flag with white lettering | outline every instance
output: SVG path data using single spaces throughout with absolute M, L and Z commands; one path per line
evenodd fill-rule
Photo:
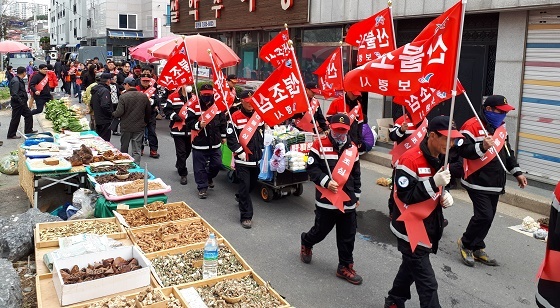
M 232 105 L 228 103 L 229 92 L 230 90 L 227 84 L 227 80 L 222 70 L 213 62 L 213 73 L 212 71 L 213 79 L 214 101 L 220 111 L 223 112 L 229 109 Z M 233 104 L 233 101 L 230 102 Z
M 290 48 L 288 42 L 289 38 L 289 34 L 287 28 L 278 34 L 269 42 L 264 45 L 261 49 L 259 53 L 259 57 L 266 62 L 270 62 L 272 66 L 276 68 L 280 66 L 285 60 L 287 60 L 290 54 Z
M 344 85 L 346 91 L 359 91 L 372 92 L 388 96 L 404 96 L 411 95 L 419 91 L 421 87 L 428 87 L 446 91 L 451 90 L 455 76 L 455 70 L 458 54 L 458 46 L 461 36 L 460 32 L 463 14 L 462 2 L 460 1 L 429 24 L 417 39 L 399 48 L 365 64 L 351 71 L 345 76 Z M 433 33 L 429 38 L 428 33 Z
M 362 65 L 383 55 L 396 49 L 395 42 L 395 38 L 393 30 L 393 22 L 390 8 L 387 8 L 351 26 L 348 30 L 345 40 L 345 42 L 353 46 L 358 47 L 357 62 L 358 66 Z
M 183 85 L 192 84 L 194 83 L 194 80 L 192 72 L 192 68 L 188 57 L 185 52 L 181 52 L 180 45 L 174 50 L 174 55 L 169 58 L 160 75 L 158 79 L 158 83 L 169 90 L 173 91 Z
M 306 98 L 304 85 L 298 77 L 295 68 L 292 64 L 292 60 L 287 60 L 270 75 L 264 82 L 254 93 L 250 101 L 255 110 L 269 126 L 274 126 L 292 117 L 298 113 L 306 112 L 308 109 Z
M 336 48 L 333 52 L 322 64 L 313 74 L 318 75 L 318 87 L 321 91 L 321 94 L 327 98 L 333 96 L 334 96 L 336 90 L 343 90 L 343 80 L 342 61 L 341 48 Z

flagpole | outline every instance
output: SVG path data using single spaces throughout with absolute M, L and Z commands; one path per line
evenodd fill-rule
M 322 154 L 327 168 L 328 174 L 331 180 L 333 179 L 331 170 L 326 157 L 322 143 L 321 138 L 318 131 L 317 124 L 314 118 L 314 114 L 311 113 L 311 117 L 312 121 L 318 140 L 321 154 Z M 288 44 L 289 44 L 292 58 L 292 62 L 296 69 L 295 69 L 297 73 L 299 81 L 303 84 L 303 80 L 299 66 L 298 62 L 296 60 L 295 51 L 293 47 L 293 41 L 289 39 Z M 313 111 L 312 110 L 306 90 L 303 91 L 308 109 L 308 113 Z M 287 29 L 287 24 L 286 27 Z
M 393 33 L 394 48 L 396 49 L 397 47 L 396 40 L 395 29 L 393 20 L 392 7 L 392 0 L 388 0 L 387 5 L 388 3 L 389 12 L 391 20 L 392 31 Z M 401 105 L 403 114 L 403 119 L 406 119 L 406 109 L 404 105 Z
M 456 89 L 457 89 L 458 72 L 459 68 L 461 50 L 462 42 L 462 38 L 464 22 L 465 8 L 467 0 L 462 0 L 461 11 L 461 19 L 457 52 L 455 67 L 455 71 L 453 77 L 452 97 L 450 111 L 450 118 L 448 126 L 448 132 L 446 144 L 446 150 L 444 162 L 444 167 L 448 169 L 450 168 L 447 166 L 449 159 L 449 155 L 451 135 L 452 126 L 455 104 L 457 93 Z
M 226 121 L 228 122 L 232 122 L 232 117 L 228 107 L 225 95 L 222 87 L 219 87 L 221 93 L 220 93 L 223 99 L 223 104 L 225 105 L 226 113 L 228 114 L 230 121 Z M 211 60 L 213 67 L 215 73 L 217 74 L 218 71 L 215 63 L 213 57 L 212 51 L 209 49 L 207 50 Z M 239 143 L 239 140 L 234 126 L 233 128 L 234 134 L 238 143 Z
M 481 126 L 483 130 L 486 137 L 490 136 L 489 135 L 482 122 L 471 101 L 465 90 L 464 94 L 470 107 L 474 114 L 477 120 Z M 510 173 L 505 166 L 500 156 L 498 155 L 496 155 L 503 168 L 503 169 L 506 173 Z M 493 144 L 492 148 L 498 153 Z

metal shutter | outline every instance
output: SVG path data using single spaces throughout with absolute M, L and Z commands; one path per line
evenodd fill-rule
M 560 180 L 560 47 L 560 9 L 553 10 L 530 11 L 526 48 L 525 68 L 520 118 L 518 153 L 518 161 L 522 169 L 546 182 Z

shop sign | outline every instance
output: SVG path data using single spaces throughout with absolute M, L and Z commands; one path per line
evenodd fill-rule
M 171 0 L 170 3 L 170 15 L 171 23 L 178 23 L 179 21 L 179 0 Z
M 199 21 L 195 22 L 195 27 L 196 29 L 207 28 L 212 28 L 216 27 L 216 20 L 208 20 L 206 21 Z

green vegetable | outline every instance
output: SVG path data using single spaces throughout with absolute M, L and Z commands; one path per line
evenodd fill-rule
M 72 131 L 78 132 L 83 130 L 78 118 L 75 112 L 67 108 L 64 102 L 60 100 L 52 100 L 46 103 L 45 110 L 45 118 L 53 122 L 53 129 L 59 132 L 66 129 Z

